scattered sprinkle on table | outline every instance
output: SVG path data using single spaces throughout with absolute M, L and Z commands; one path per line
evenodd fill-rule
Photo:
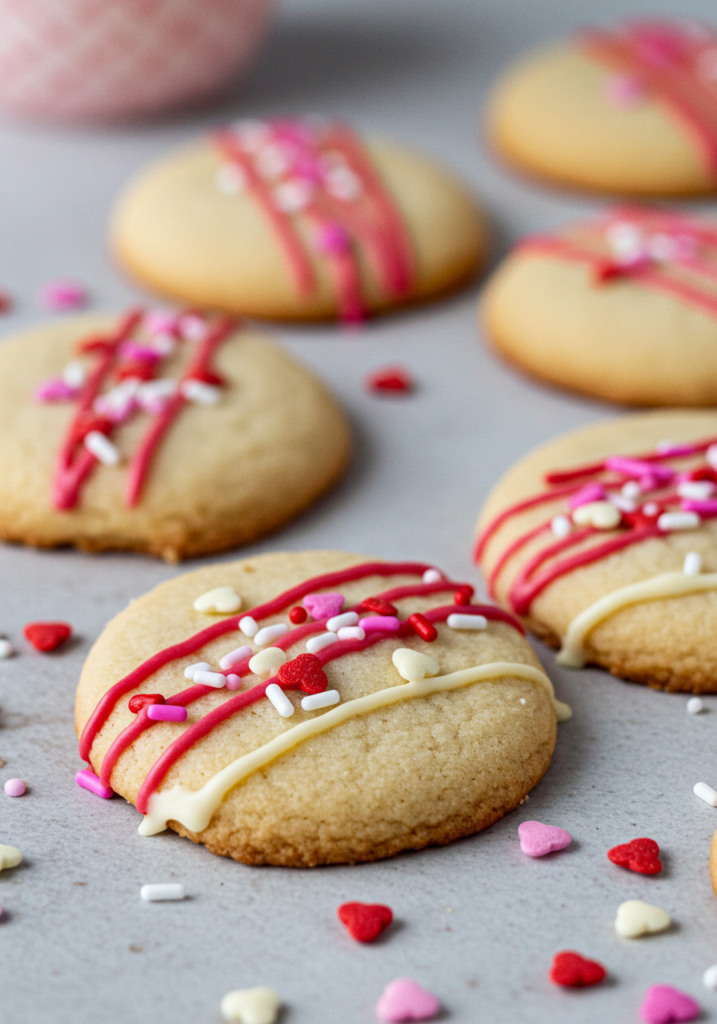
M 628 843 L 619 845 L 612 848 L 607 852 L 607 857 L 612 863 L 638 873 L 651 875 L 659 873 L 662 869 L 662 864 L 659 858 L 659 846 L 654 840 L 644 837 L 635 839 Z
M 20 850 L 10 845 L 0 844 L 0 871 L 15 867 L 20 864 L 23 858 Z
M 550 982 L 565 987 L 585 987 L 597 984 L 605 978 L 606 974 L 605 968 L 598 962 L 586 959 L 580 954 L 574 951 L 562 951 L 555 954 L 549 974 Z
M 541 857 L 545 855 L 565 848 L 572 842 L 572 836 L 567 831 L 555 826 L 547 825 L 537 821 L 529 821 L 519 824 L 518 833 L 522 852 L 531 857 Z
M 717 807 L 717 792 L 710 786 L 703 782 L 697 782 L 693 788 L 693 793 L 706 803 L 713 807 Z
M 247 989 L 231 991 L 224 996 L 221 1002 L 220 1008 L 223 1018 L 228 1021 L 235 1021 L 241 1024 L 272 1024 L 276 1021 L 281 1004 L 279 997 L 273 990 L 265 987 L 255 987 Z
M 183 900 L 185 897 L 185 888 L 183 884 L 179 883 L 159 883 L 155 884 L 146 884 L 141 887 L 140 892 L 141 899 L 147 902 L 172 901 Z
M 24 781 L 18 778 L 14 778 L 6 781 L 4 784 L 4 791 L 7 796 L 12 797 L 19 797 L 25 794 L 26 790 L 26 786 Z
M 66 623 L 60 622 L 34 622 L 26 625 L 23 630 L 24 636 L 36 650 L 47 653 L 54 650 L 66 642 L 72 634 L 72 627 Z
M 0 290 L 0 314 L 8 312 L 12 307 L 13 304 L 11 296 L 6 292 Z
M 77 282 L 69 280 L 56 280 L 45 283 L 40 290 L 39 296 L 40 302 L 44 309 L 51 312 L 59 312 L 76 310 L 86 307 L 89 297 L 89 293 L 85 286 Z
M 0 661 L 11 657 L 15 653 L 12 644 L 9 639 L 0 636 Z
M 370 392 L 376 394 L 408 395 L 415 390 L 415 382 L 411 374 L 405 369 L 397 364 L 380 368 L 368 374 L 365 380 L 365 387 Z
M 437 1015 L 441 1007 L 438 998 L 411 979 L 399 978 L 389 983 L 385 988 L 376 1006 L 376 1013 L 382 1020 L 390 1022 L 417 1021 L 428 1020 Z
M 393 921 L 393 913 L 390 907 L 380 904 L 367 904 L 359 902 L 347 902 L 338 907 L 337 914 L 339 919 L 345 926 L 352 938 L 360 942 L 366 943 L 374 941 Z
M 705 970 L 703 977 L 703 983 L 706 988 L 714 990 L 717 989 L 717 964 L 714 964 Z
M 698 697 L 691 697 L 687 702 L 686 709 L 688 714 L 695 715 L 704 712 L 706 709 L 703 701 Z
M 114 796 L 114 791 L 109 787 L 105 787 L 95 773 L 88 769 L 82 769 L 76 773 L 75 778 L 76 784 L 81 787 L 104 799 L 109 799 Z
M 652 985 L 647 991 L 639 1011 L 641 1019 L 648 1024 L 678 1024 L 695 1020 L 701 1015 L 701 1006 L 691 996 L 669 985 Z
M 664 931 L 670 927 L 671 919 L 668 913 L 659 907 L 637 900 L 629 900 L 622 903 L 618 908 L 615 924 L 615 930 L 620 936 L 628 938 L 635 938 Z

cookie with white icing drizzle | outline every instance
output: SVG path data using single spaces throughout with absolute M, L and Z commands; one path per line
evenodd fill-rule
M 533 451 L 508 472 L 490 494 L 481 515 L 474 556 L 487 577 L 489 592 L 539 636 L 560 649 L 558 661 L 569 668 L 595 663 L 624 678 L 669 691 L 717 692 L 717 413 L 673 410 L 625 417 L 568 434 Z
M 382 562 L 337 551 L 268 555 L 202 569 L 167 582 L 129 606 L 108 625 L 88 657 L 77 691 L 76 719 L 81 755 L 99 780 L 134 803 L 144 816 L 139 831 L 148 837 L 168 826 L 217 853 L 255 864 L 309 865 L 371 860 L 476 833 L 519 805 L 548 768 L 556 737 L 556 719 L 568 717 L 513 617 L 495 606 L 472 603 L 473 587 L 451 580 L 427 564 Z M 196 599 L 229 586 L 242 600 L 242 610 L 229 616 L 195 610 Z

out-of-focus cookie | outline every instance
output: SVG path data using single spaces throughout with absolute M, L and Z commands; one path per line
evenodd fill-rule
M 338 406 L 319 381 L 274 343 L 225 317 L 138 311 L 117 317 L 95 315 L 59 321 L 18 334 L 0 348 L 0 538 L 42 547 L 73 545 L 87 550 L 126 549 L 149 552 L 171 560 L 216 551 L 257 538 L 284 523 L 322 493 L 342 473 L 349 451 L 349 431 Z
M 530 237 L 519 244 L 492 276 L 482 299 L 482 317 L 488 338 L 500 353 L 520 367 L 547 381 L 605 399 L 641 405 L 717 405 L 717 223 L 649 207 L 614 208 L 592 221 L 573 224 L 556 233 Z
M 107 626 L 86 661 L 77 692 L 76 719 L 81 755 L 100 776 L 96 786 L 111 786 L 146 815 L 139 831 L 148 836 L 169 827 L 216 852 L 252 864 L 310 865 L 372 860 L 475 833 L 520 804 L 548 767 L 556 738 L 556 716 L 568 717 L 525 639 L 519 623 L 496 606 L 471 604 L 472 587 L 452 581 L 427 564 L 368 561 L 360 556 L 330 551 L 268 555 L 204 568 L 165 583 L 132 604 Z M 206 592 L 228 587 L 242 602 L 242 611 L 219 619 L 195 610 Z
M 623 418 L 571 433 L 535 450 L 513 467 L 492 491 L 482 511 L 476 552 L 493 596 L 547 642 L 561 648 L 557 661 L 570 668 L 593 662 L 621 677 L 670 691 L 717 692 L 717 412 L 663 411 Z
M 682 195 L 712 192 L 717 188 L 717 32 L 688 22 L 634 21 L 608 29 L 588 29 L 565 43 L 539 52 L 519 62 L 505 74 L 496 87 L 489 106 L 489 130 L 495 147 L 505 159 L 526 171 L 562 184 L 626 194 Z
M 148 166 L 128 185 L 117 204 L 112 218 L 111 243 L 118 260 L 128 271 L 154 290 L 190 303 L 244 315 L 291 320 L 332 319 L 359 321 L 366 315 L 437 297 L 466 284 L 483 264 L 487 229 L 471 195 L 450 175 L 424 158 L 385 142 L 363 142 L 346 124 L 335 122 L 280 120 L 238 123 Z

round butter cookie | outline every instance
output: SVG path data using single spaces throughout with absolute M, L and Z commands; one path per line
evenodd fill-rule
M 169 827 L 216 853 L 247 863 L 297 866 L 368 861 L 474 834 L 519 805 L 549 767 L 556 737 L 556 718 L 568 717 L 513 617 L 497 607 L 471 604 L 472 586 L 454 582 L 426 564 L 373 561 L 341 551 L 272 554 L 204 568 L 164 583 L 129 606 L 108 625 L 88 656 L 78 687 L 75 716 L 81 756 L 89 764 L 77 781 L 102 795 L 121 794 L 144 815 L 139 832 L 149 837 Z
M 139 173 L 121 195 L 111 219 L 111 245 L 121 265 L 150 288 L 189 303 L 243 315 L 284 320 L 340 319 L 349 322 L 449 292 L 472 280 L 485 258 L 486 227 L 471 195 L 447 173 L 424 158 L 385 142 L 363 142 L 345 123 L 278 119 L 270 121 L 241 122 L 161 159 Z
M 275 344 L 228 318 L 186 313 L 132 311 L 122 316 L 94 315 L 58 321 L 16 335 L 0 347 L 0 538 L 42 547 L 73 545 L 86 550 L 125 549 L 148 552 L 172 561 L 249 542 L 281 525 L 322 493 L 342 473 L 349 451 L 349 431 L 338 406 L 317 379 Z
M 669 691 L 717 692 L 717 412 L 671 410 L 635 415 L 579 430 L 536 449 L 510 470 L 489 495 L 481 516 L 475 554 L 486 575 L 489 592 L 540 637 L 560 649 L 557 662 L 571 668 L 594 662 L 621 677 Z
M 528 237 L 517 246 L 490 279 L 482 300 L 482 317 L 488 337 L 499 353 L 529 373 L 559 385 L 619 403 L 697 406 L 717 404 L 717 222 L 655 208 L 634 206 L 610 209 L 595 219 L 570 225 L 558 232 Z
M 574 187 L 636 195 L 687 195 L 713 192 L 717 186 L 717 31 L 693 23 L 643 20 L 625 23 L 612 28 L 586 30 L 567 42 L 535 53 L 509 70 L 497 84 L 489 104 L 489 132 L 498 153 L 519 168 L 552 181 Z

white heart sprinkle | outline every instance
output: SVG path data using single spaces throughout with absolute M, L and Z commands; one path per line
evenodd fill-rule
M 407 648 L 399 648 L 393 652 L 392 660 L 401 677 L 408 681 L 415 681 L 437 675 L 440 671 L 440 667 L 434 659 L 426 655 Z
M 249 668 L 251 672 L 262 677 L 269 677 L 275 675 L 278 670 L 287 660 L 287 656 L 284 651 L 276 647 L 271 647 L 263 650 L 254 655 L 249 662 Z
M 630 900 L 622 903 L 618 908 L 615 924 L 615 928 L 618 934 L 624 937 L 634 938 L 664 931 L 671 925 L 671 919 L 668 913 L 660 908 L 638 900 Z
M 575 524 L 581 526 L 591 526 L 597 529 L 605 530 L 614 528 L 620 523 L 621 513 L 614 505 L 607 501 L 593 501 L 580 506 L 573 511 L 572 518 Z
M 22 854 L 20 850 L 12 846 L 8 845 L 0 844 L 0 871 L 17 866 L 22 860 Z
M 242 1022 L 240 1024 L 275 1024 L 281 1003 L 278 996 L 273 990 L 263 987 L 255 987 L 248 989 L 231 991 L 225 995 L 221 1002 L 221 1013 L 225 1020 Z
M 242 606 L 242 599 L 231 586 L 221 586 L 206 592 L 196 599 L 193 606 L 198 612 L 223 614 L 237 612 Z

